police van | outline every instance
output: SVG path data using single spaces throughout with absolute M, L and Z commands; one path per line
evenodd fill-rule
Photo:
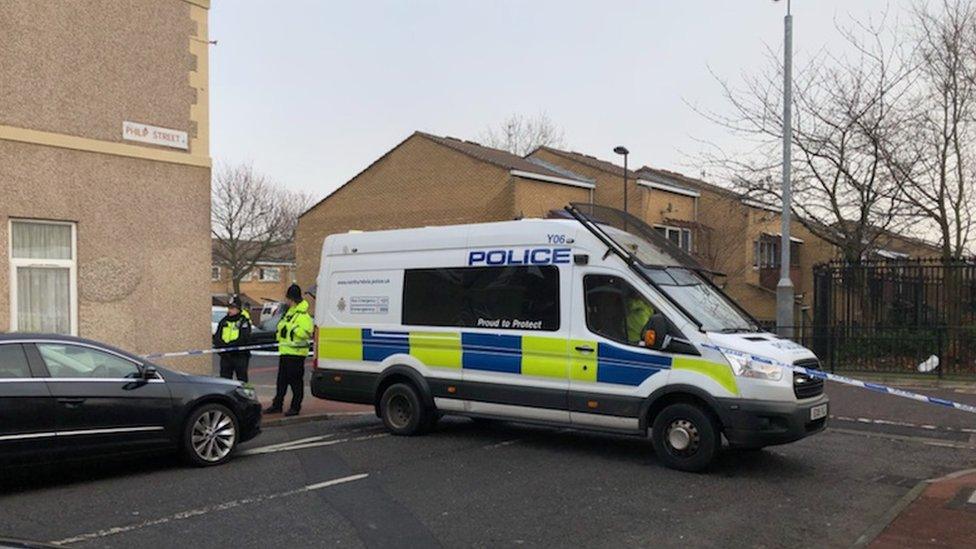
M 643 222 L 616 210 L 577 204 L 568 206 L 560 219 L 524 219 L 515 221 L 330 235 L 323 243 L 321 268 L 317 281 L 315 366 L 311 382 L 313 396 L 337 401 L 372 404 L 389 431 L 402 436 L 427 432 L 443 414 L 550 424 L 648 436 L 660 460 L 672 468 L 695 471 L 707 468 L 721 449 L 723 436 L 731 447 L 752 449 L 794 441 L 825 429 L 829 408 L 822 381 L 775 365 L 772 361 L 818 368 L 817 356 L 802 346 L 760 330 L 757 322 L 710 281 L 709 273 L 690 256 Z

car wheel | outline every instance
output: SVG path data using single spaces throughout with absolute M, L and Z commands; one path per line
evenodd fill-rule
M 189 463 L 198 466 L 210 466 L 222 464 L 229 459 L 239 440 L 239 424 L 235 414 L 226 407 L 219 404 L 205 404 L 191 413 L 184 427 L 182 446 L 184 456 Z
M 668 467 L 684 471 L 697 472 L 706 469 L 718 454 L 721 448 L 721 438 L 718 424 L 708 412 L 697 405 L 686 403 L 676 403 L 665 407 L 654 420 L 652 430 L 652 441 L 658 458 Z
M 395 435 L 407 436 L 420 434 L 432 426 L 431 413 L 426 410 L 415 388 L 411 385 L 404 383 L 395 383 L 385 390 L 381 397 L 380 406 L 380 415 L 386 428 Z

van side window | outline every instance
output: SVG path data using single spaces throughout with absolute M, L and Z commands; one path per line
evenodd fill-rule
M 559 330 L 560 321 L 559 294 L 559 272 L 557 266 L 540 266 L 469 267 L 424 269 L 407 269 L 404 274 L 402 323 L 406 325 L 468 327 L 553 331 Z
M 631 345 L 639 345 L 643 340 L 643 330 L 654 313 L 654 309 L 647 300 L 628 283 L 619 277 L 607 275 L 585 275 L 584 280 L 585 302 L 587 327 L 592 332 L 612 340 Z

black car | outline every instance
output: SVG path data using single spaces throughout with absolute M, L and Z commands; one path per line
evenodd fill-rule
M 92 454 L 152 450 L 178 449 L 190 463 L 200 466 L 217 465 L 229 459 L 236 445 L 255 437 L 260 431 L 261 407 L 252 389 L 230 380 L 188 375 L 158 367 L 138 357 L 107 345 L 76 337 L 26 334 L 0 334 L 0 463 L 7 465 L 68 457 L 86 457 Z

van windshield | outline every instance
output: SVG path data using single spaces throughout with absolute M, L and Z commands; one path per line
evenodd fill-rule
M 732 304 L 729 299 L 702 278 L 700 274 L 689 268 L 668 266 L 642 267 L 643 272 L 654 282 L 672 299 L 679 304 L 700 323 L 703 330 L 708 331 L 730 333 L 748 331 L 757 331 L 758 327 Z

